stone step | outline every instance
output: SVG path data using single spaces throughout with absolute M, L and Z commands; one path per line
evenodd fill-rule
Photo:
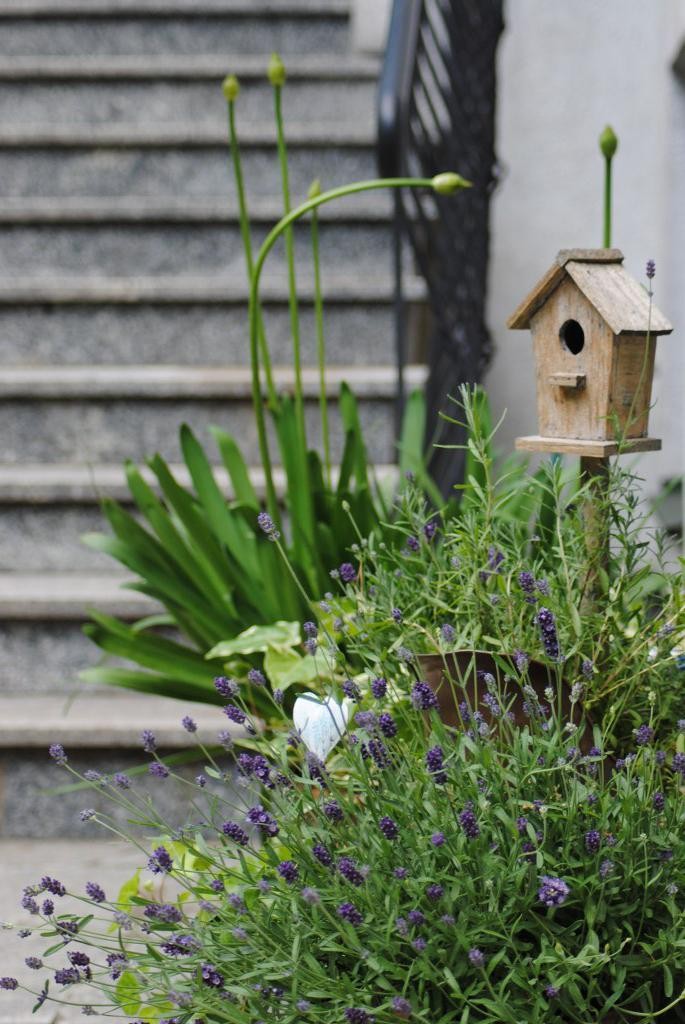
M 78 695 L 68 702 L 62 697 L 41 697 L 39 705 L 34 697 L 0 697 L 0 772 L 4 780 L 0 798 L 0 835 L 3 839 L 20 837 L 53 838 L 72 835 L 83 837 L 104 834 L 96 825 L 80 823 L 79 814 L 84 807 L 107 810 L 122 825 L 127 818 L 95 788 L 51 796 L 48 790 L 75 781 L 69 773 L 59 771 L 46 753 L 51 744 L 58 741 L 65 747 L 70 764 L 79 772 L 91 768 L 107 774 L 147 764 L 150 757 L 143 752 L 140 738 L 143 727 L 153 730 L 161 756 L 196 747 L 198 738 L 215 747 L 219 731 L 231 731 L 237 740 L 243 732 L 232 728 L 219 706 L 111 691 L 99 694 Z M 159 813 L 171 813 L 176 824 L 181 824 L 180 816 L 190 813 L 188 788 L 172 779 L 158 780 L 144 776 L 135 783 L 152 795 Z M 193 778 L 206 761 L 199 751 L 197 761 L 179 770 L 183 776 Z M 194 739 L 181 727 L 181 719 L 188 714 L 199 726 Z
M 0 197 L 0 226 L 92 226 L 103 227 L 140 225 L 144 227 L 175 224 L 209 226 L 216 224 L 238 224 L 237 206 L 233 197 L 219 196 L 202 198 L 192 197 L 142 197 L 125 195 L 120 197 L 90 197 L 86 196 L 64 197 Z M 322 228 L 331 223 L 349 225 L 391 222 L 392 204 L 388 192 L 380 191 L 352 195 L 320 207 L 318 213 Z M 282 203 L 279 196 L 263 196 L 249 200 L 249 214 L 252 224 L 273 226 L 282 215 Z
M 87 825 L 73 826 L 74 836 L 58 839 L 38 836 L 0 839 L 0 920 L 15 930 L 3 932 L 3 974 L 16 977 L 23 985 L 36 992 L 36 971 L 24 966 L 27 955 L 39 957 L 45 950 L 45 939 L 40 937 L 40 929 L 35 929 L 30 937 L 18 938 L 17 930 L 35 928 L 35 919 L 20 907 L 21 892 L 27 885 L 34 884 L 47 873 L 62 880 L 70 892 L 83 893 L 87 881 L 98 881 L 110 898 L 116 896 L 125 880 L 131 877 L 145 859 L 135 847 L 121 840 L 111 840 L 102 829 Z M 35 999 L 22 990 L 4 992 L 0 1007 L 0 1024 L 83 1024 L 83 1017 L 78 1006 L 58 1006 L 48 1002 L 34 1014 L 32 1009 Z
M 0 132 L 0 197 L 150 196 L 157 200 L 162 196 L 202 198 L 228 193 L 233 187 L 227 144 L 219 131 L 195 131 L 192 125 L 163 130 L 136 126 L 137 131 L 99 127 L 100 143 L 84 126 L 80 130 L 16 129 Z M 377 176 L 371 128 L 335 130 L 333 124 L 310 133 L 308 126 L 288 126 L 289 170 L 293 203 L 304 201 L 313 180 L 318 178 L 325 189 Z M 273 128 L 257 126 L 241 135 L 243 172 L 250 196 L 267 196 L 279 193 L 281 181 L 273 143 Z
M 0 512 L 4 528 L 0 532 L 0 572 L 94 572 L 111 570 L 115 564 L 104 555 L 86 546 L 81 539 L 85 533 L 110 531 L 99 506 L 103 497 L 109 496 L 131 506 L 131 499 L 122 466 L 112 465 L 81 466 L 77 465 L 20 465 L 0 465 Z M 395 466 L 374 467 L 376 478 L 390 486 L 396 472 Z M 228 500 L 233 495 L 225 471 L 217 467 L 214 473 Z M 185 465 L 172 465 L 171 470 L 181 484 L 192 487 Z M 250 475 L 259 495 L 264 494 L 264 476 L 262 470 L 252 469 Z M 280 494 L 284 488 L 284 473 L 276 466 L 273 479 Z M 154 476 L 143 466 L 144 477 L 154 486 Z M 209 457 L 217 455 L 214 444 L 206 446 Z
M 139 275 L 227 272 L 241 280 L 246 274 L 239 227 L 235 223 L 210 225 L 58 226 L 52 223 L 39 227 L 0 226 L 0 273 L 5 279 L 54 273 L 56 267 L 63 274 L 125 276 L 134 268 Z M 378 222 L 349 224 L 328 220 L 322 224 L 320 234 L 322 273 L 334 266 L 337 272 L 349 270 L 371 274 L 380 266 L 390 267 L 391 233 L 389 226 Z M 299 279 L 312 277 L 312 262 L 309 224 L 302 223 L 295 228 L 295 249 Z M 282 243 L 278 243 L 269 258 L 269 266 L 273 269 L 281 263 L 281 280 L 286 281 Z M 267 226 L 261 226 L 253 232 L 253 243 L 259 247 L 267 232 Z
M 0 124 L 15 124 L 114 125 L 118 123 L 136 124 L 154 121 L 158 124 L 190 121 L 222 133 L 226 130 L 226 102 L 221 90 L 221 82 L 227 69 L 233 70 L 232 64 L 225 60 L 222 72 L 201 76 L 187 72 L 173 72 L 167 60 L 161 67 L 162 74 L 127 77 L 126 62 L 112 60 L 107 74 L 96 77 L 91 64 L 85 77 L 78 75 L 79 63 L 71 62 L 73 74 L 69 78 L 67 66 L 59 69 L 64 73 L 56 79 L 44 74 L 38 79 L 32 72 L 21 77 L 16 62 L 3 65 L 0 58 Z M 319 121 L 344 117 L 348 122 L 372 118 L 375 99 L 375 80 L 362 67 L 362 73 L 351 71 L 345 76 L 335 73 L 326 78 L 321 71 L 312 77 L 301 74 L 289 80 L 282 99 L 285 123 L 310 118 Z M 240 132 L 253 121 L 268 121 L 273 115 L 273 90 L 263 73 L 255 80 L 248 80 L 241 90 L 237 108 L 237 124 Z M 116 77 L 111 73 L 123 63 L 122 73 Z M 138 58 L 141 66 L 150 69 L 149 63 Z
M 9 56 L 105 55 L 263 53 L 266 37 L 270 48 L 282 53 L 340 52 L 347 48 L 349 4 L 336 1 L 278 3 L 271 0 L 234 0 L 230 2 L 199 2 L 175 0 L 164 2 L 118 2 L 114 0 L 79 2 L 12 2 L 0 3 L 0 53 Z
M 147 363 L 209 365 L 245 362 L 248 355 L 247 292 L 242 271 L 232 277 L 216 279 L 215 275 L 159 275 L 153 278 L 29 278 L 0 285 L 0 364 Z M 393 290 L 380 262 L 373 276 L 341 275 L 324 267 L 325 331 L 328 359 L 344 360 L 348 364 L 389 363 L 394 361 Z M 292 360 L 292 337 L 286 289 L 266 277 L 263 289 L 265 325 L 273 362 L 286 364 Z M 316 337 L 311 280 L 298 276 L 304 361 L 316 363 Z M 406 277 L 410 338 L 419 339 L 424 290 L 417 278 Z M 422 353 L 413 347 L 408 356 L 411 361 L 421 361 Z
M 245 362 L 249 349 L 246 311 L 216 304 L 209 306 L 199 302 L 182 304 L 122 304 L 57 306 L 44 303 L 0 306 L 0 363 L 36 365 L 84 363 L 145 363 L 206 365 Z M 329 358 L 344 358 L 348 364 L 391 363 L 394 358 L 393 310 L 388 299 L 382 303 L 338 301 L 326 301 L 325 330 Z M 265 320 L 272 359 L 282 364 L 293 358 L 288 308 L 281 302 L 266 309 Z M 316 362 L 314 313 L 310 304 L 301 309 L 303 359 L 310 364 Z
M 6 463 L 37 462 L 141 460 L 158 451 L 168 460 L 179 460 L 178 425 L 187 422 L 204 442 L 211 426 L 221 426 L 239 440 L 246 460 L 254 463 L 258 449 L 255 420 L 249 394 L 249 372 L 246 368 L 148 367 L 5 367 L 0 373 L 0 431 Z M 394 367 L 330 367 L 327 376 L 329 392 L 333 401 L 341 382 L 347 380 L 359 399 L 360 416 L 371 461 L 389 462 L 395 459 L 394 402 L 396 380 Z M 306 397 L 305 416 L 308 437 L 318 444 L 320 433 L 316 371 L 309 369 L 304 373 Z M 344 433 L 335 405 L 330 416 L 331 449 L 335 460 L 341 457 Z M 408 368 L 407 386 L 419 386 L 425 378 L 424 367 Z M 272 451 L 277 451 L 272 437 Z
M 18 622 L 83 623 L 88 608 L 95 607 L 123 619 L 132 620 L 159 611 L 159 606 L 145 595 L 124 587 L 130 578 L 114 573 L 81 573 L 73 572 L 51 573 L 0 573 L 0 619 L 4 624 Z

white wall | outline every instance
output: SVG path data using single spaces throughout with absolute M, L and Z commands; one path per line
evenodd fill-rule
M 664 451 L 642 457 L 639 464 L 650 492 L 656 491 L 665 478 L 683 472 L 683 410 L 685 302 L 685 87 L 670 70 L 685 30 L 684 0 L 663 0 L 650 6 L 639 0 L 573 0 L 572 4 L 539 0 L 508 0 L 499 58 L 497 147 L 507 175 L 493 199 L 491 269 L 488 320 L 496 342 L 496 356 L 487 382 L 495 410 L 509 409 L 499 444 L 507 450 L 517 435 L 537 433 L 531 344 L 528 332 L 508 332 L 503 322 L 547 269 L 559 248 L 601 246 L 603 166 L 596 139 L 608 121 L 621 140 L 614 162 L 614 244 L 624 252 L 627 268 L 642 281 L 647 258 L 656 259 L 655 302 L 677 327 L 671 336 L 659 340 L 654 396 L 658 403 L 650 419 L 650 434 L 663 438 Z

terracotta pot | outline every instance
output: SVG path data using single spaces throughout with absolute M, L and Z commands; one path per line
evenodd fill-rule
M 489 652 L 462 650 L 440 655 L 419 655 L 418 660 L 422 676 L 437 695 L 441 717 L 447 725 L 463 728 L 463 724 L 458 705 L 464 700 L 471 709 L 481 711 L 485 722 L 492 728 L 497 728 L 499 720 L 482 701 L 488 690 L 484 676 L 489 674 L 495 678 L 502 702 L 513 715 L 516 725 L 522 726 L 530 720 L 523 707 L 527 699 L 518 680 L 518 674 L 511 656 L 498 656 L 496 660 Z M 550 706 L 544 692 L 550 686 L 556 691 L 561 686 L 561 711 L 563 720 L 578 725 L 582 717 L 582 708 L 570 700 L 571 687 L 564 681 L 558 682 L 554 672 L 548 666 L 532 660 L 528 665 L 526 683 L 533 688 L 540 704 Z M 591 725 L 585 715 L 585 726 L 576 738 L 576 744 L 585 754 L 593 744 Z

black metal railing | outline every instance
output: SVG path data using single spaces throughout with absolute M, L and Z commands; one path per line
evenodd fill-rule
M 448 395 L 454 395 L 460 383 L 479 383 L 491 356 L 491 342 L 485 319 L 489 238 L 489 203 L 498 175 L 494 148 L 496 47 L 503 27 L 502 0 L 394 0 L 378 98 L 378 161 L 381 176 L 410 175 L 430 176 L 444 170 L 455 170 L 473 182 L 473 188 L 449 198 L 418 190 L 395 191 L 394 226 L 395 322 L 398 379 L 398 416 L 404 401 L 404 367 L 407 357 L 407 308 L 403 278 L 403 256 L 407 246 L 426 285 L 430 319 L 428 334 L 428 436 L 441 444 L 461 443 L 460 429 L 439 418 L 440 409 L 450 413 Z M 462 458 L 458 450 L 435 448 L 431 457 L 431 471 L 446 494 L 461 474 Z

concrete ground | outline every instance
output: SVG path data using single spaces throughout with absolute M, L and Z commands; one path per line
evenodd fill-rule
M 49 940 L 39 938 L 38 932 L 23 940 L 17 936 L 18 929 L 33 926 L 36 920 L 20 907 L 21 892 L 26 885 L 33 884 L 46 873 L 61 880 L 70 891 L 82 891 L 87 881 L 97 881 L 109 896 L 117 893 L 121 885 L 144 861 L 143 854 L 124 843 L 88 840 L 72 840 L 0 839 L 0 976 L 11 976 L 35 988 L 37 980 L 44 977 L 44 972 L 30 970 L 23 963 L 28 955 L 39 956 Z M 34 1000 L 25 991 L 0 991 L 0 1024 L 64 1024 L 87 1019 L 82 1017 L 78 1008 L 47 1003 L 33 1016 L 31 1012 Z M 96 1024 L 103 1017 L 88 1017 Z M 72 999 L 76 990 L 70 990 Z

